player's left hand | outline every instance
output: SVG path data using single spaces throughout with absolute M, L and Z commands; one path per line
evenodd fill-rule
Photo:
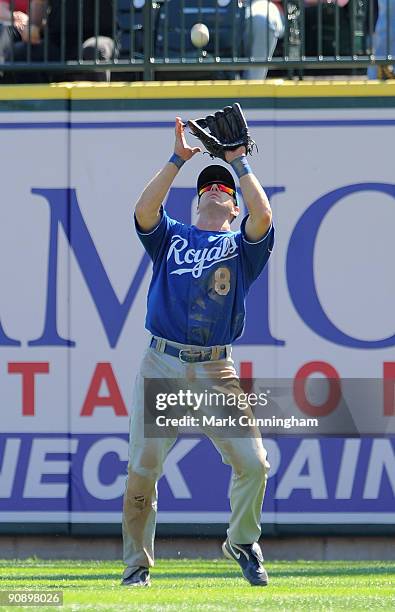
M 197 153 L 201 152 L 201 147 L 190 147 L 187 143 L 185 138 L 184 129 L 184 125 L 180 117 L 176 117 L 175 132 L 175 143 L 174 152 L 182 158 L 183 160 L 187 161 L 193 157 Z
M 243 145 L 232 151 L 226 151 L 225 154 L 225 159 L 227 163 L 231 163 L 234 159 L 241 156 L 242 155 L 246 155 L 246 147 Z

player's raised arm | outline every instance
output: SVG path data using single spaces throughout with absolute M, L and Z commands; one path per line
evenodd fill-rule
M 253 242 L 260 240 L 265 235 L 271 224 L 272 218 L 272 213 L 269 201 L 265 192 L 260 183 L 252 171 L 247 161 L 245 147 L 242 146 L 235 150 L 226 152 L 225 157 L 226 161 L 231 164 L 239 179 L 241 191 L 249 214 L 245 227 L 247 238 Z
M 160 208 L 179 170 L 185 162 L 192 158 L 196 154 L 202 150 L 198 147 L 191 147 L 186 143 L 183 123 L 180 117 L 176 117 L 175 130 L 175 142 L 174 153 L 163 169 L 158 172 L 145 188 L 135 206 L 135 214 L 139 225 L 142 230 L 147 232 L 153 229 L 160 221 Z
M 188 121 L 188 125 L 191 131 L 203 144 L 212 157 L 218 157 L 231 164 L 239 179 L 244 201 L 248 209 L 249 215 L 245 227 L 246 238 L 253 242 L 261 239 L 270 227 L 272 215 L 270 205 L 267 197 L 259 182 L 252 172 L 247 161 L 247 153 L 252 153 L 256 144 L 251 138 L 247 122 L 239 103 L 235 103 L 231 106 L 228 106 L 204 118 Z

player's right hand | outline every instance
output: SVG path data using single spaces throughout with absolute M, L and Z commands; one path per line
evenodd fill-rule
M 201 147 L 190 147 L 187 143 L 185 137 L 184 129 L 184 125 L 180 117 L 176 117 L 175 130 L 175 143 L 174 152 L 182 158 L 183 160 L 187 161 L 193 157 L 196 153 L 201 152 Z

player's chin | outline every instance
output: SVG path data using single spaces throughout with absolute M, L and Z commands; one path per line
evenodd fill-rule
M 231 212 L 233 211 L 233 205 L 230 205 L 229 202 L 218 201 L 216 204 L 216 206 L 228 211 Z
M 220 195 L 214 195 L 209 199 L 209 203 L 217 205 L 217 206 L 226 207 L 228 206 L 228 203 L 222 199 Z
M 200 209 L 215 209 L 222 204 L 220 200 L 215 198 L 210 198 L 205 202 L 203 206 L 200 203 Z

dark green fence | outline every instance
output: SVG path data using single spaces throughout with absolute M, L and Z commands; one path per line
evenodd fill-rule
M 264 78 L 266 70 L 299 74 L 366 70 L 369 65 L 388 65 L 392 63 L 391 49 L 395 35 L 391 28 L 393 3 L 387 2 L 387 18 L 384 50 L 377 56 L 375 34 L 378 5 L 377 0 L 295 0 L 279 2 L 266 2 L 262 0 L 68 0 L 28 0 L 27 7 L 30 26 L 20 26 L 18 14 L 13 12 L 16 0 L 9 0 L 10 16 L 0 14 L 0 69 L 5 80 L 27 81 L 34 74 L 36 80 L 57 80 L 63 78 L 146 80 L 166 78 Z M 204 24 L 209 34 L 208 42 L 196 48 L 191 39 L 191 28 L 198 23 Z M 115 44 L 103 47 L 102 35 Z

